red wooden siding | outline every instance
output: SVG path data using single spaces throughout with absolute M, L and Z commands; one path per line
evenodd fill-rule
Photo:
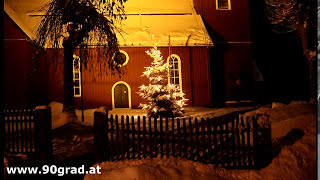
M 4 19 L 4 78 L 4 103 L 10 105 L 33 104 L 47 104 L 47 75 L 46 64 L 43 58 L 40 60 L 32 59 L 37 51 L 37 50 L 34 46 L 27 41 L 27 36 L 19 28 L 10 18 L 6 13 Z
M 194 0 L 194 4 L 198 14 L 202 15 L 202 17 L 211 27 L 215 31 L 226 41 L 241 42 L 246 42 L 251 41 L 250 28 L 250 17 L 249 4 L 249 0 L 231 0 L 231 10 L 216 10 L 216 0 Z
M 52 58 L 52 54 L 50 53 L 57 53 L 56 50 L 48 49 L 46 51 L 47 54 L 46 54 L 48 65 L 48 90 L 49 98 L 50 102 L 54 101 L 63 103 L 63 63 L 62 65 L 63 57 L 63 50 L 60 50 L 60 54 L 62 55 L 57 57 L 59 58 L 55 61 L 59 63 L 54 63 Z
M 235 81 L 231 77 L 238 74 L 242 76 L 243 80 L 249 81 L 249 83 L 253 81 L 252 72 L 253 67 L 251 51 L 252 53 L 252 51 L 250 46 L 241 44 L 232 44 L 232 46 L 229 50 L 225 52 L 224 67 L 225 76 L 226 92 L 226 99 L 228 100 L 232 100 L 236 97 L 245 97 L 252 93 L 252 89 L 250 89 L 250 84 L 244 85 L 237 85 Z
M 193 89 L 192 87 L 194 98 L 193 96 L 194 106 L 198 106 L 209 105 L 211 104 L 211 97 L 210 80 L 211 82 L 210 75 L 210 66 L 209 62 L 210 58 L 208 53 L 208 48 L 200 47 L 193 47 L 195 48 L 190 48 L 191 52 L 192 68 L 192 79 Z
M 231 0 L 231 10 L 216 10 L 216 0 L 194 0 L 194 3 L 197 13 L 201 15 L 203 19 L 207 24 L 207 29 L 216 47 L 212 48 L 223 47 L 228 47 L 224 52 L 223 61 L 224 59 L 224 72 L 225 100 L 231 100 L 245 98 L 249 97 L 252 92 L 249 86 L 239 86 L 235 85 L 230 76 L 236 74 L 245 74 L 246 80 L 247 81 L 253 82 L 252 71 L 252 60 L 253 62 L 252 53 L 251 32 L 249 0 Z M 211 59 L 212 62 L 221 60 L 215 59 Z
M 143 99 L 138 96 L 139 86 L 150 83 L 146 77 L 141 77 L 142 73 L 145 69 L 144 67 L 150 66 L 153 59 L 148 56 L 145 51 L 151 48 L 139 47 L 134 48 L 120 48 L 129 54 L 129 62 L 123 67 L 125 74 L 120 77 L 117 75 L 112 76 L 110 72 L 98 76 L 98 70 L 87 69 L 83 70 L 82 78 L 83 82 L 83 89 L 82 94 L 84 101 L 84 108 L 96 108 L 100 106 L 106 106 L 111 109 L 112 107 L 112 87 L 116 82 L 121 81 L 128 83 L 131 89 L 131 102 L 132 108 L 138 108 L 140 103 L 147 103 Z M 182 82 L 183 91 L 186 95 L 185 98 L 189 99 L 188 104 L 189 106 L 210 105 L 210 89 L 207 54 L 207 47 L 196 48 L 178 47 L 171 47 L 171 53 L 176 54 L 181 58 Z M 62 102 L 63 98 L 63 92 L 62 88 L 63 84 L 62 67 L 58 65 L 57 69 L 53 69 L 53 64 L 51 64 L 49 70 L 49 90 L 50 100 Z M 166 61 L 169 55 L 168 48 L 160 47 L 161 54 Z M 78 109 L 80 108 L 81 98 L 77 96 L 76 101 L 76 105 Z M 190 54 L 192 63 L 195 65 L 191 67 L 190 62 Z M 98 58 L 97 55 L 93 55 L 93 58 Z M 191 82 L 193 79 L 193 87 Z

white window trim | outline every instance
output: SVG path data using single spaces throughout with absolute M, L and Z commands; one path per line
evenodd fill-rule
M 114 91 L 115 87 L 119 84 L 123 84 L 127 86 L 128 90 L 129 107 L 130 110 L 131 108 L 131 89 L 128 83 L 127 83 L 123 81 L 119 81 L 115 83 L 112 88 L 112 108 L 114 109 L 118 109 L 116 108 L 115 107 Z M 121 109 L 123 109 L 122 107 Z
M 181 60 L 179 56 L 175 54 L 171 54 L 169 57 L 168 55 L 167 62 L 170 66 L 170 59 L 171 57 L 175 57 L 178 61 L 179 75 L 179 88 L 181 93 L 183 92 L 182 89 L 182 80 L 181 65 Z M 169 69 L 168 76 L 168 83 L 170 83 L 170 76 L 171 78 L 170 73 L 171 73 Z M 171 70 L 171 67 L 170 68 Z
M 118 65 L 121 67 L 125 66 L 128 62 L 129 60 L 129 56 L 127 52 L 123 50 L 119 50 L 119 52 L 124 54 L 126 56 L 126 60 L 122 65 Z
M 76 95 L 75 93 L 75 89 L 76 89 L 75 85 L 73 85 L 74 95 L 74 97 L 81 97 L 82 94 L 81 89 L 81 81 L 82 81 L 81 77 L 81 73 L 80 68 L 81 64 L 80 60 L 81 61 L 79 57 L 75 55 L 73 55 L 73 80 L 75 83 L 75 80 L 79 80 L 79 87 L 78 85 L 79 89 L 79 94 Z M 74 67 L 74 61 L 75 59 L 79 59 L 78 64 L 79 70 L 76 70 Z M 75 76 L 76 71 L 79 75 L 79 78 L 76 79 Z
M 231 10 L 231 0 L 228 0 L 228 9 L 219 9 L 218 2 L 220 0 L 216 0 L 216 10 Z

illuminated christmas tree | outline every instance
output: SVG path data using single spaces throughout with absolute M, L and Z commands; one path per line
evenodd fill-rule
M 170 65 L 168 63 L 164 63 L 163 57 L 161 56 L 161 52 L 155 47 L 150 50 L 145 52 L 154 59 L 150 67 L 146 67 L 146 71 L 144 71 L 142 76 L 147 77 L 150 83 L 149 85 L 143 85 L 139 87 L 140 91 L 138 93 L 141 97 L 149 102 L 148 104 L 140 104 L 140 107 L 148 111 L 148 116 L 155 117 L 161 116 L 163 117 L 182 116 L 184 112 L 183 106 L 186 106 L 185 102 L 188 100 L 184 98 L 184 93 L 180 91 L 179 86 L 172 84 L 168 83 L 168 77 Z

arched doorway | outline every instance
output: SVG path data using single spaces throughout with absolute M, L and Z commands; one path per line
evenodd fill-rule
M 131 108 L 131 89 L 129 85 L 126 82 L 122 81 L 118 81 L 120 82 L 115 83 L 112 88 L 112 104 L 113 108 Z

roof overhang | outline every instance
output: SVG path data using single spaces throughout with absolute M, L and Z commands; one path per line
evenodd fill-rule
M 213 44 L 207 32 L 200 15 L 191 14 L 189 15 L 136 15 L 128 16 L 127 20 L 123 21 L 120 28 L 125 32 L 118 36 L 120 46 L 152 46 L 155 44 L 158 46 L 168 46 L 169 44 L 172 46 L 212 46 Z
M 120 46 L 136 46 L 136 47 L 157 45 L 158 46 L 213 46 L 213 43 L 203 23 L 201 16 L 197 14 L 193 6 L 193 0 L 164 0 L 160 1 L 152 0 L 128 0 L 128 2 L 124 4 L 127 17 L 127 19 L 122 21 L 122 23 L 117 25 L 124 32 L 120 34 L 118 32 L 117 35 Z M 22 1 L 18 0 L 4 0 L 4 7 L 5 11 L 20 28 L 33 40 L 36 36 L 36 31 L 43 16 L 34 15 L 31 11 L 41 7 L 44 4 L 48 2 L 48 0 L 26 0 Z

